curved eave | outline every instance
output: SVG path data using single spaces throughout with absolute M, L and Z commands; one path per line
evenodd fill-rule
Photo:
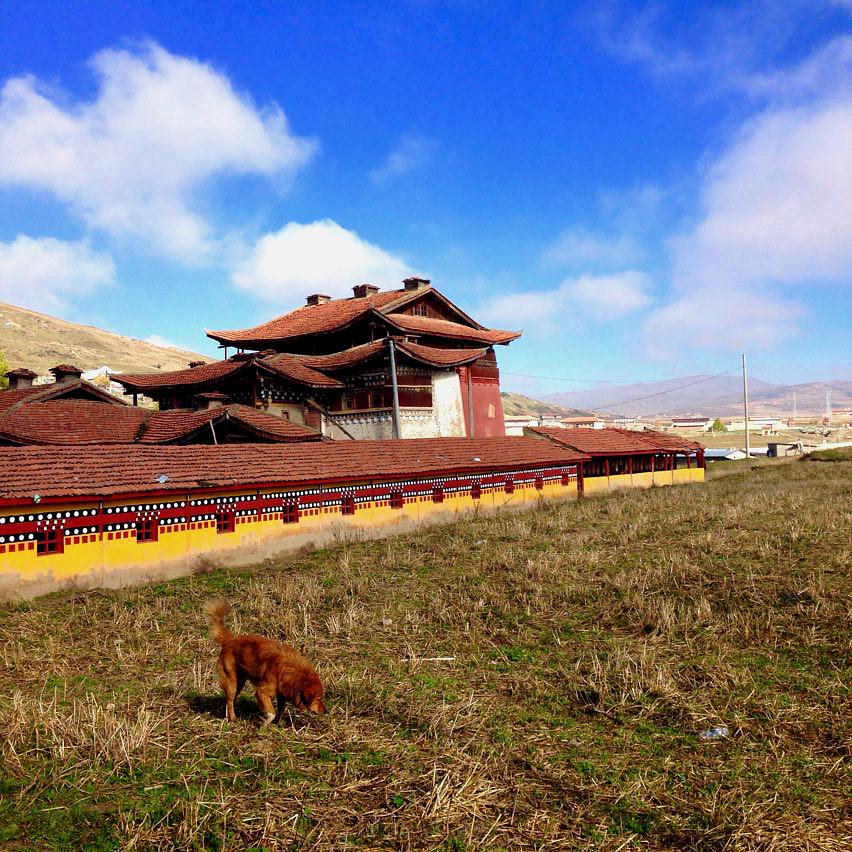
M 412 347 L 404 342 L 395 342 L 396 349 L 418 363 L 438 369 L 448 369 L 473 363 L 485 355 L 488 351 L 488 347 L 466 350 L 464 355 L 449 361 L 441 359 L 431 359 L 426 353 L 413 351 Z M 417 347 L 422 350 L 430 347 Z M 436 354 L 442 351 L 435 349 Z
M 416 322 L 412 325 L 411 323 L 395 321 L 392 314 L 381 314 L 382 318 L 397 331 L 404 334 L 464 341 L 492 345 L 502 345 L 507 344 L 521 336 L 522 332 L 509 331 L 493 329 L 469 329 L 459 324 L 441 320 L 432 320 L 432 322 L 443 323 L 441 327 L 418 327 Z M 446 326 L 459 325 L 464 331 L 460 333 Z

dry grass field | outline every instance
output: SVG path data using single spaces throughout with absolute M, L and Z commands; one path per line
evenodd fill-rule
M 0 723 L 4 734 L 0 796 L 0 849 L 603 849 L 852 849 L 850 655 L 852 462 L 842 454 L 834 461 L 770 465 L 695 486 L 630 493 L 473 520 L 378 542 L 351 542 L 241 571 L 202 566 L 194 577 L 122 591 L 69 592 L 0 611 Z M 281 727 L 261 727 L 250 688 L 239 703 L 240 722 L 226 725 L 201 603 L 217 595 L 234 602 L 234 627 L 290 640 L 313 659 L 327 683 L 328 715 L 309 719 L 294 712 Z M 724 724 L 730 735 L 706 742 L 700 733 Z

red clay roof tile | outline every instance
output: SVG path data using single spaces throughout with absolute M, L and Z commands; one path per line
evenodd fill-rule
M 511 469 L 522 467 L 571 464 L 589 457 L 543 440 L 520 437 L 474 439 L 460 438 L 414 439 L 395 441 L 355 441 L 265 445 L 233 444 L 214 446 L 150 446 L 81 447 L 70 453 L 65 449 L 48 447 L 0 448 L 0 498 L 8 502 L 50 497 L 99 496 L 159 492 L 179 492 L 200 487 L 255 487 L 272 484 L 302 485 L 315 482 L 366 481 L 419 475 Z
M 425 335 L 475 341 L 493 344 L 500 344 L 507 343 L 519 337 L 522 332 L 517 332 L 492 329 L 476 329 L 457 323 L 445 320 L 397 313 L 389 313 L 384 316 L 391 324 L 404 331 Z
M 246 367 L 248 359 L 229 359 L 182 370 L 145 374 L 117 374 L 110 377 L 130 390 L 142 390 L 168 386 L 185 387 L 195 385 L 202 385 L 215 380 L 220 380 L 237 373 Z
M 311 387 L 344 387 L 343 383 L 316 370 L 309 366 L 301 359 L 285 353 L 280 353 L 256 360 L 257 365 L 263 369 L 267 369 L 293 381 Z
M 0 418 L 0 440 L 27 445 L 81 445 L 92 444 L 169 443 L 185 437 L 209 423 L 229 418 L 242 425 L 261 441 L 279 442 L 286 441 L 320 440 L 322 436 L 312 429 L 243 405 L 221 406 L 200 411 L 182 409 L 165 411 L 156 411 L 128 406 L 113 406 L 93 401 L 60 399 L 22 406 Z
M 650 454 L 657 452 L 693 452 L 702 448 L 700 444 L 677 437 L 654 431 L 638 431 L 615 428 L 592 429 L 588 428 L 526 427 L 524 433 L 546 438 L 563 446 L 570 447 L 593 456 Z
M 398 301 L 403 303 L 420 294 L 399 290 L 374 293 L 365 297 L 355 297 L 331 300 L 317 305 L 305 305 L 279 317 L 251 328 L 207 332 L 207 336 L 224 343 L 248 345 L 334 331 L 344 327 L 370 311 L 388 306 Z

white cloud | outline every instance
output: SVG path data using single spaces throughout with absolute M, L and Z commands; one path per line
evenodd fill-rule
M 305 296 L 317 292 L 336 297 L 349 296 L 353 285 L 368 282 L 384 286 L 393 286 L 412 272 L 404 260 L 362 239 L 354 232 L 345 229 L 335 222 L 327 219 L 305 224 L 290 222 L 277 232 L 267 234 L 257 241 L 247 257 L 237 267 L 231 278 L 237 287 L 267 301 L 284 305 L 302 301 Z
M 604 235 L 582 228 L 572 228 L 563 232 L 543 253 L 543 260 L 550 265 L 569 267 L 623 268 L 636 263 L 641 256 L 642 252 L 636 240 L 629 234 Z
M 403 137 L 395 148 L 381 165 L 370 172 L 370 178 L 376 183 L 384 183 L 423 167 L 428 164 L 432 157 L 435 145 L 433 140 L 420 136 L 408 135 Z
M 172 54 L 150 42 L 137 51 L 107 50 L 96 54 L 90 62 L 99 84 L 94 100 L 73 102 L 31 77 L 10 78 L 0 90 L 0 182 L 50 191 L 88 225 L 116 236 L 132 236 L 183 260 L 194 261 L 210 252 L 212 228 L 192 203 L 193 194 L 214 176 L 248 174 L 290 176 L 311 157 L 316 144 L 292 134 L 282 111 L 275 104 L 261 111 L 246 96 L 235 91 L 228 78 L 203 62 Z
M 770 291 L 753 291 L 737 289 L 718 289 L 714 290 L 698 290 L 682 295 L 666 306 L 654 312 L 645 324 L 646 348 L 652 357 L 672 359 L 685 349 L 726 350 L 735 352 L 767 348 L 795 335 L 798 330 L 798 321 L 803 312 L 802 307 L 792 301 L 779 297 Z
M 554 333 L 564 328 L 564 317 L 580 310 L 600 321 L 616 319 L 647 306 L 651 302 L 648 293 L 650 278 L 645 273 L 635 270 L 627 270 L 609 275 L 585 275 L 565 280 L 554 289 L 503 294 L 496 296 L 481 308 L 479 312 L 485 320 L 493 325 L 535 331 L 544 334 Z
M 562 287 L 573 300 L 599 320 L 603 320 L 626 315 L 649 305 L 651 300 L 648 294 L 650 279 L 648 275 L 639 271 L 630 270 L 604 276 L 585 275 L 576 279 L 563 282 Z
M 110 257 L 94 252 L 87 241 L 65 242 L 52 238 L 33 238 L 20 234 L 11 243 L 0 243 L 0 300 L 44 312 L 54 313 L 64 308 L 69 302 L 93 292 L 96 288 L 113 283 L 115 274 L 114 264 Z
M 812 287 L 849 286 L 852 275 L 852 99 L 842 98 L 793 108 L 768 109 L 747 125 L 706 173 L 702 195 L 702 216 L 694 229 L 674 241 L 673 301 L 650 318 L 646 329 L 651 348 L 659 350 L 660 338 L 668 338 L 668 348 L 702 346 L 713 348 L 776 345 L 797 331 L 796 319 L 803 314 L 802 301 Z

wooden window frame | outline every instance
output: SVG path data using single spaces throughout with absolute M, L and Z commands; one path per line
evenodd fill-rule
M 36 551 L 38 556 L 43 556 L 61 554 L 64 552 L 64 530 L 57 528 L 55 529 L 37 531 L 36 536 Z
M 444 494 L 444 489 L 441 487 L 435 487 L 432 492 L 432 503 L 443 503 L 445 495 Z
M 470 491 L 470 495 L 471 499 L 476 500 L 481 499 L 482 488 L 480 482 L 475 482 L 471 484 Z
M 285 501 L 282 505 L 282 523 L 285 524 L 298 523 L 300 518 L 300 513 L 298 501 Z
M 157 519 L 144 519 L 137 521 L 136 532 L 136 539 L 138 543 L 150 543 L 158 541 L 159 523 Z
M 403 509 L 405 501 L 403 490 L 391 490 L 389 504 L 391 509 Z
M 220 510 L 215 513 L 217 535 L 218 534 L 234 533 L 236 525 L 234 511 L 224 510 Z
M 341 505 L 340 503 L 341 514 L 350 516 L 355 514 L 356 508 L 355 499 L 353 495 L 343 495 L 341 498 Z
M 535 489 L 539 491 L 543 490 L 544 486 L 544 481 L 542 475 L 536 475 L 534 482 Z

